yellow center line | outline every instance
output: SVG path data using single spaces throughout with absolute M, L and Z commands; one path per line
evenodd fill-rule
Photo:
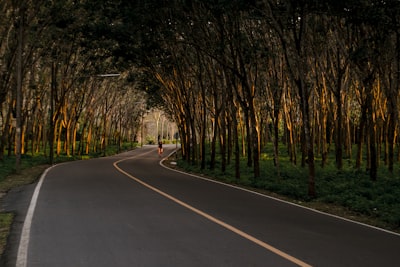
M 120 172 L 138 183 L 159 194 L 186 208 L 199 215 L 221 226 L 254 243 L 280 256 L 285 259 L 303 267 L 312 267 L 308 264 L 282 251 L 254 237 L 244 232 L 239 229 L 220 220 L 176 198 L 156 188 L 133 176 L 119 167 L 118 164 L 123 161 L 128 160 L 133 158 L 128 158 L 117 161 L 113 163 L 114 167 Z

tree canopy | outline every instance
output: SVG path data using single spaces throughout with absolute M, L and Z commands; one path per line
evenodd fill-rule
M 349 1 L 283 0 L 236 0 L 114 1 L 104 0 L 58 1 L 6 0 L 1 2 L 0 37 L 0 158 L 15 153 L 16 128 L 12 121 L 16 118 L 19 76 L 21 81 L 22 104 L 20 122 L 22 129 L 22 153 L 45 151 L 55 142 L 56 153 L 81 154 L 105 147 L 108 143 L 129 140 L 138 135 L 145 102 L 163 109 L 178 126 L 184 160 L 205 168 L 216 168 L 216 161 L 220 161 L 219 167 L 223 170 L 230 164 L 235 164 L 237 180 L 241 173 L 240 158 L 247 157 L 247 167 L 252 169 L 255 182 L 260 178 L 260 160 L 266 145 L 272 142 L 274 149 L 272 157 L 277 173 L 280 168 L 280 144 L 285 144 L 292 164 L 308 167 L 308 195 L 313 198 L 316 194 L 316 159 L 326 165 L 328 152 L 334 150 L 337 169 L 343 168 L 343 159 L 354 160 L 355 169 L 367 169 L 372 181 L 378 179 L 377 171 L 382 163 L 393 173 L 400 158 L 398 105 L 400 73 L 400 1 L 353 0 Z M 103 78 L 97 75 L 106 73 L 121 73 L 120 77 Z

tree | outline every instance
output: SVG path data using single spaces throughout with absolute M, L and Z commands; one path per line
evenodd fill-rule
M 300 99 L 300 103 L 303 125 L 302 130 L 307 156 L 307 160 L 309 175 L 308 190 L 308 194 L 311 198 L 316 196 L 315 185 L 314 144 L 314 139 L 311 125 L 310 100 L 311 92 L 310 83 L 307 79 L 310 71 L 310 52 L 309 33 L 310 35 L 309 20 L 311 17 L 310 6 L 305 2 L 301 1 L 299 2 L 295 1 L 277 2 L 269 1 L 267 5 L 271 25 L 278 35 L 280 39 L 283 48 L 288 72 L 293 82 L 293 86 L 297 89 L 298 95 Z

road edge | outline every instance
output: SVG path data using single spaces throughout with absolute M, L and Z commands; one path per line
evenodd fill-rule
M 29 244 L 31 225 L 38 198 L 43 182 L 47 174 L 55 165 L 53 165 L 46 169 L 41 176 L 36 186 L 30 202 L 28 210 L 26 214 L 22 229 L 19 243 L 18 248 L 16 263 L 16 267 L 26 267 L 27 265 L 28 248 Z

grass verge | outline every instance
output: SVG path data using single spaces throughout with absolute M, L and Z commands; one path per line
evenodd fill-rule
M 19 173 L 12 172 L 4 177 L 0 181 L 0 202 L 7 192 L 12 189 L 35 182 L 49 165 L 41 164 L 43 165 L 39 165 L 25 168 Z M 12 223 L 13 223 L 14 215 L 12 212 L 0 212 L 0 255 L 3 255 L 7 242 L 8 237 L 10 232 Z
M 3 253 L 6 246 L 8 237 L 11 229 L 11 225 L 13 221 L 14 215 L 13 213 L 7 213 L 4 212 L 0 213 L 0 252 Z

